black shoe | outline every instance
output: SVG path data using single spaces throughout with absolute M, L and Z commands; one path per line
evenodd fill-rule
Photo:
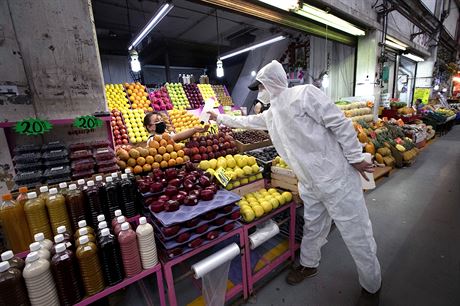
M 361 294 L 357 304 L 357 306 L 378 306 L 379 304 L 381 287 L 377 292 L 374 293 L 371 293 L 366 290 L 363 287 L 361 293 Z
M 310 268 L 299 265 L 290 271 L 286 279 L 286 282 L 290 285 L 296 285 L 302 282 L 304 279 L 312 277 L 318 274 L 318 272 L 317 268 Z

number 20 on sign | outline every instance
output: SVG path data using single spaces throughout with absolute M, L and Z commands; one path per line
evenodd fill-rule
M 33 135 L 33 136 L 43 134 L 50 131 L 52 128 L 52 124 L 48 121 L 36 118 L 29 118 L 21 121 L 17 122 L 14 129 L 17 133 L 21 134 L 30 135 L 28 136 Z

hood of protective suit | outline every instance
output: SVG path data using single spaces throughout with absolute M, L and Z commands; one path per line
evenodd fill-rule
M 262 68 L 258 73 L 255 79 L 262 83 L 265 88 L 271 97 L 274 97 L 278 95 L 284 90 L 288 88 L 288 83 L 286 73 L 282 65 L 278 61 L 274 60 Z

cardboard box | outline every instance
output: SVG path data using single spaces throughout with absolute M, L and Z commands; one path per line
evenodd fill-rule
M 263 141 L 254 143 L 246 144 L 244 144 L 237 140 L 235 140 L 236 144 L 236 146 L 238 149 L 240 153 L 253 150 L 260 148 L 261 148 L 273 145 L 270 138 L 268 138 L 268 140 Z M 268 135 L 267 133 L 267 137 L 270 137 Z

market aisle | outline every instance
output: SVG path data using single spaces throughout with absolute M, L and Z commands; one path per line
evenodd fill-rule
M 378 247 L 378 256 L 381 263 L 384 282 L 381 299 L 381 306 L 418 305 L 460 305 L 460 274 L 459 270 L 460 264 L 460 204 L 460 126 L 456 126 L 450 133 L 438 139 L 419 155 L 418 159 L 412 167 L 398 170 L 389 177 L 380 182 L 376 190 L 365 194 Z M 286 270 L 257 292 L 257 297 L 245 305 L 326 305 L 354 305 L 359 295 L 360 288 L 355 266 L 337 230 L 333 230 L 328 239 L 329 243 L 323 248 L 323 256 L 319 271 L 319 275 L 295 287 L 285 284 Z

